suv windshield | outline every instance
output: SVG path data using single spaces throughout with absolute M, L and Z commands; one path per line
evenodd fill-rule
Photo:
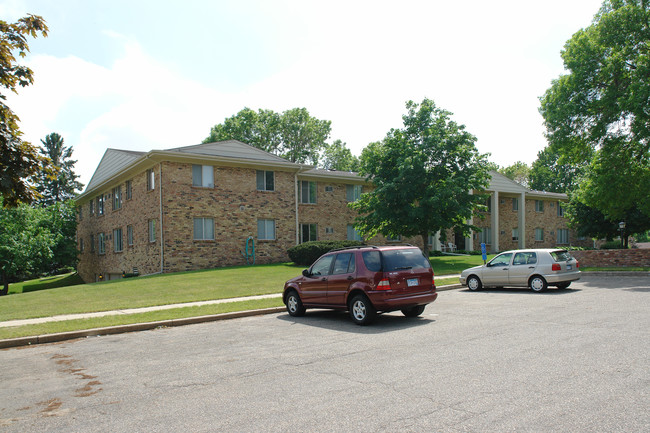
M 430 268 L 430 263 L 418 249 L 403 249 L 382 251 L 384 262 L 384 272 L 387 272 L 410 269 L 426 269 Z
M 553 259 L 557 262 L 565 261 L 569 261 L 573 258 L 572 257 L 567 251 L 559 250 L 561 251 L 554 251 L 550 253 Z

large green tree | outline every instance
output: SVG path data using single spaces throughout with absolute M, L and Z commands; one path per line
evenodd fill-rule
M 8 90 L 17 93 L 18 86 L 25 87 L 33 83 L 33 73 L 31 69 L 25 66 L 17 64 L 15 53 L 24 58 L 29 51 L 27 37 L 47 36 L 48 27 L 42 17 L 30 14 L 14 23 L 8 23 L 0 19 L 0 88 L 3 89 L 0 93 L 0 193 L 4 198 L 4 206 L 13 206 L 20 202 L 31 202 L 35 196 L 35 190 L 28 180 L 41 169 L 42 159 L 36 147 L 21 139 L 22 134 L 18 126 L 19 118 L 5 103 L 6 97 L 4 90 Z
M 451 119 L 451 113 L 436 106 L 433 100 L 425 99 L 419 104 L 409 100 L 406 105 L 407 113 L 403 117 L 403 128 L 390 130 L 382 142 L 372 143 L 362 151 L 360 172 L 376 187 L 371 191 L 362 194 L 360 199 L 350 205 L 360 213 L 355 222 L 356 228 L 364 237 L 372 237 L 380 233 L 392 236 L 421 236 L 426 254 L 428 254 L 428 234 L 454 228 L 466 234 L 475 227 L 467 223 L 483 205 L 484 199 L 481 195 L 471 193 L 487 188 L 490 179 L 486 155 L 480 155 L 475 146 L 476 138 Z
M 577 197 L 582 203 L 599 211 L 610 221 L 626 220 L 636 207 L 650 219 L 650 202 L 647 198 L 650 187 L 650 31 L 650 0 L 606 0 L 591 25 L 579 31 L 566 43 L 562 56 L 567 73 L 556 80 L 541 99 L 541 112 L 544 118 L 549 143 L 560 155 L 559 163 L 584 164 L 588 166 Z
M 47 206 L 74 198 L 76 192 L 84 186 L 76 180 L 79 176 L 74 173 L 74 166 L 77 160 L 71 160 L 73 148 L 64 146 L 64 139 L 57 133 L 51 133 L 44 138 L 41 142 L 43 146 L 40 150 L 41 154 L 47 158 L 47 164 L 52 166 L 55 172 L 51 174 L 44 170 L 38 173 L 35 177 L 35 184 L 38 195 L 37 203 L 41 205 Z
M 518 161 L 513 164 L 509 166 L 497 169 L 499 173 L 518 183 L 523 186 L 528 187 L 528 180 L 530 171 L 530 167 L 525 163 L 521 161 Z
M 550 145 L 539 152 L 529 171 L 529 178 L 528 187 L 535 190 L 551 192 L 566 193 L 574 190 L 578 185 L 584 175 L 585 171 L 588 166 L 585 162 L 581 164 L 569 162 L 565 159 L 562 163 L 560 154 L 554 146 Z M 590 161 L 594 152 L 587 149 L 588 153 L 585 157 Z
M 318 164 L 320 151 L 324 149 L 331 130 L 331 122 L 312 117 L 305 108 L 294 108 L 279 114 L 271 110 L 260 110 L 256 112 L 249 108 L 244 108 L 237 114 L 212 127 L 209 136 L 202 142 L 207 143 L 217 141 L 236 139 L 261 149 L 278 155 L 292 162 Z
M 358 171 L 359 167 L 359 158 L 352 154 L 350 150 L 345 143 L 338 139 L 331 144 L 326 144 L 321 160 L 321 167 L 330 170 L 336 170 L 354 172 Z
M 45 263 L 53 257 L 53 248 L 55 244 L 55 237 L 48 227 L 48 214 L 45 209 L 31 207 L 25 204 L 21 204 L 16 207 L 5 207 L 1 196 L 0 198 L 0 274 L 2 281 L 2 289 L 0 289 L 0 295 L 7 295 L 9 283 L 18 277 L 22 277 L 40 271 Z

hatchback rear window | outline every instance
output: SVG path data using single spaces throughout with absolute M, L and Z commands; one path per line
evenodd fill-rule
M 393 250 L 383 251 L 384 265 L 384 272 L 412 269 L 426 269 L 430 268 L 430 263 L 418 249 L 401 249 L 397 250 Z
M 557 262 L 568 261 L 572 260 L 572 256 L 566 251 L 554 251 L 550 253 L 553 259 Z

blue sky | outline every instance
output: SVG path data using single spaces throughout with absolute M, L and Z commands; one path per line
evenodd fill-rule
M 30 12 L 44 17 L 50 29 L 49 37 L 30 40 L 31 54 L 21 62 L 35 70 L 35 84 L 9 96 L 9 104 L 20 117 L 25 139 L 36 144 L 50 132 L 58 132 L 73 149 L 81 182 L 87 183 L 107 147 L 147 151 L 196 144 L 207 136 L 211 127 L 245 107 L 271 109 L 279 112 L 295 107 L 306 107 L 313 116 L 332 121 L 332 140 L 341 138 L 356 155 L 370 142 L 382 139 L 391 128 L 400 127 L 405 101 L 432 98 L 438 105 L 454 113 L 453 118 L 478 138 L 477 147 L 499 165 L 509 165 L 519 160 L 530 164 L 545 145 L 538 98 L 563 71 L 560 50 L 574 32 L 589 25 L 602 2 L 594 0 L 547 0 L 535 3 L 510 0 L 448 2 L 444 1 L 325 1 L 291 0 L 267 1 L 243 0 L 231 1 L 67 0 L 0 0 L 0 19 L 12 22 Z

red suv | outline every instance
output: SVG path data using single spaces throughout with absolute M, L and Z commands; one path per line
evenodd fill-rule
M 303 271 L 302 275 L 289 280 L 285 283 L 283 297 L 288 313 L 292 316 L 303 316 L 307 308 L 327 308 L 348 310 L 354 322 L 363 325 L 370 323 L 378 312 L 387 312 L 399 310 L 407 317 L 415 317 L 421 315 L 426 305 L 436 300 L 437 296 L 432 266 L 419 248 L 411 246 L 362 246 L 331 251 L 320 257 L 310 268 Z

